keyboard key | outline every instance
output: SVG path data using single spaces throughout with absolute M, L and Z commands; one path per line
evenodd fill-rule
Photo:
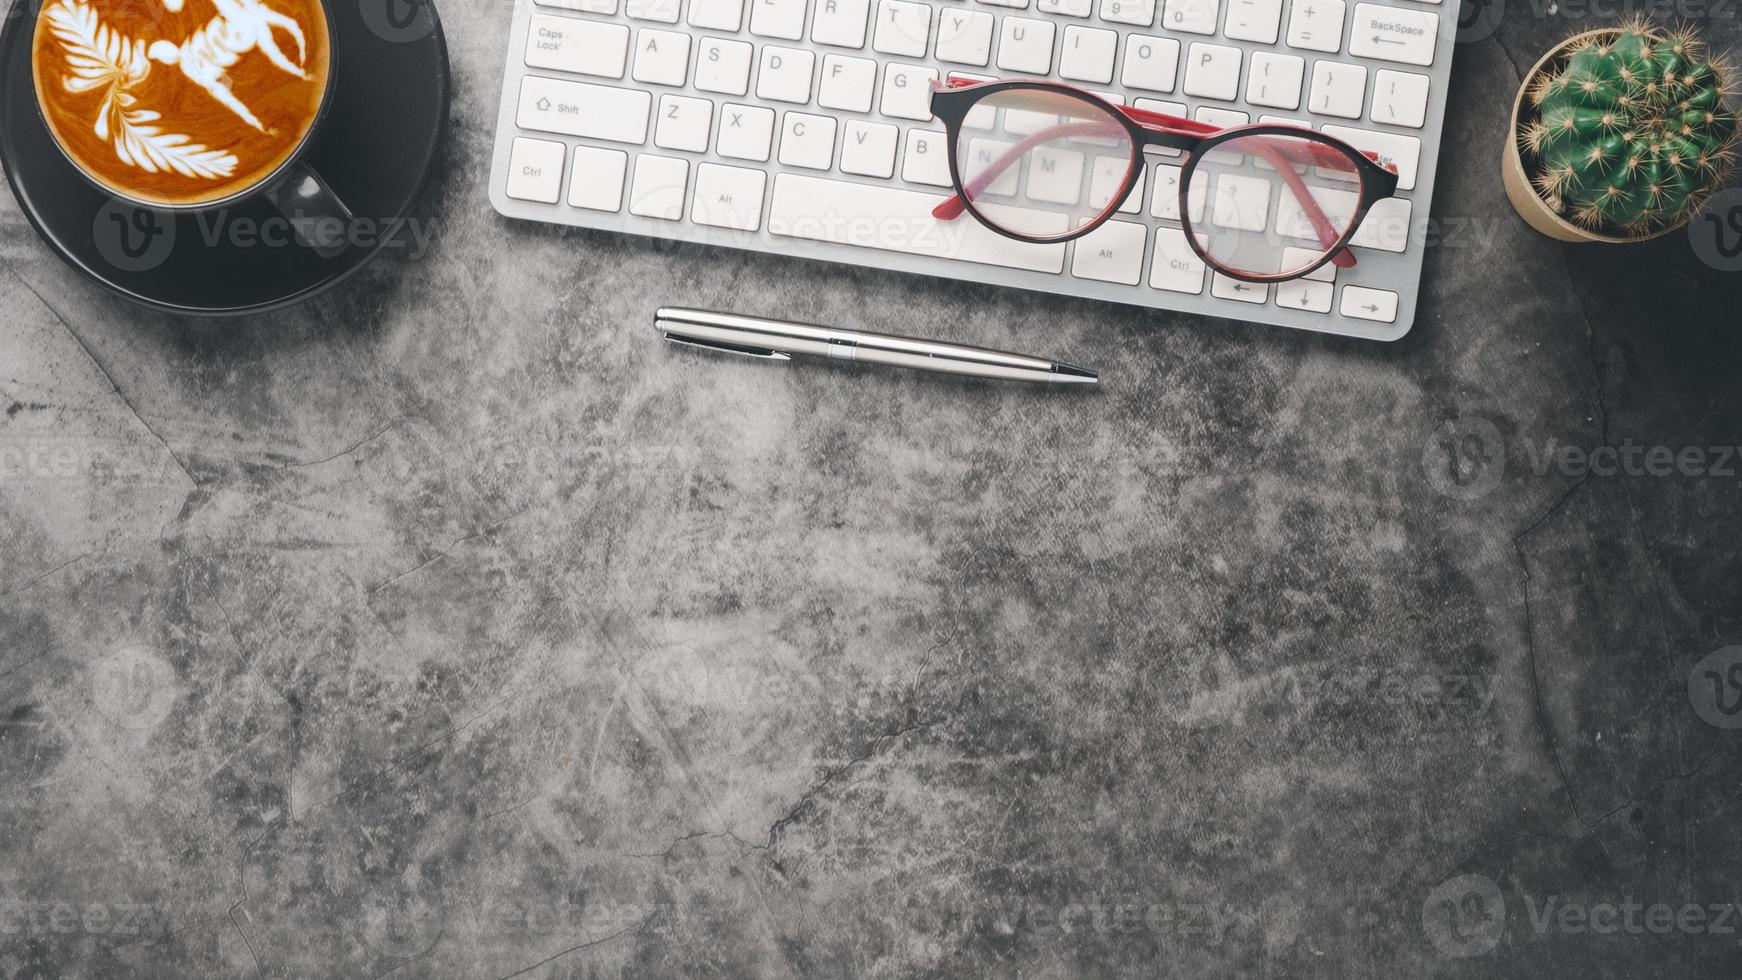
M 672 24 L 678 23 L 680 0 L 625 0 L 625 15 L 630 18 Z
M 1180 220 L 1179 203 L 1179 182 L 1182 171 L 1182 167 L 1159 163 L 1155 168 L 1154 189 L 1151 199 L 1150 216 L 1176 221 Z
M 1161 26 L 1169 30 L 1210 36 L 1216 32 L 1221 0 L 1166 0 Z
M 877 8 L 875 29 L 872 47 L 876 52 L 909 57 L 923 57 L 928 47 L 932 9 L 928 4 L 903 0 L 881 0 Z
M 632 76 L 635 81 L 680 87 L 686 81 L 691 37 L 687 34 L 650 29 L 643 29 L 638 32 L 636 57 Z
M 1357 2 L 1349 37 L 1349 51 L 1354 56 L 1425 66 L 1431 65 L 1434 59 L 1439 17 L 1435 12 L 1415 9 L 1406 9 Z
M 1174 90 L 1180 46 L 1177 40 L 1131 33 L 1127 36 L 1125 46 L 1125 59 L 1121 82 L 1126 87 L 1169 93 Z
M 808 0 L 751 0 L 750 32 L 760 36 L 788 40 L 798 40 L 802 39 Z
M 812 77 L 815 56 L 811 51 L 767 45 L 762 48 L 761 59 L 756 88 L 757 96 L 765 100 L 802 104 L 810 102 Z
M 902 176 L 903 181 L 941 187 L 950 187 L 953 182 L 950 174 L 946 134 L 939 131 L 913 129 L 908 131 L 903 157 Z
M 1185 104 L 1175 102 L 1145 98 L 1137 98 L 1134 103 L 1136 108 L 1184 119 L 1191 116 Z M 1165 147 L 1152 147 L 1147 152 L 1159 155 L 1177 157 L 1182 155 L 1181 150 Z
M 1290 238 L 1313 242 L 1320 241 L 1314 222 L 1306 213 L 1299 198 L 1293 193 L 1279 194 L 1276 219 L 1273 225 L 1277 233 Z M 1314 188 L 1311 195 L 1333 227 L 1345 227 L 1359 203 L 1359 194 L 1354 190 L 1345 191 L 1319 186 Z
M 1343 288 L 1340 311 L 1343 316 L 1386 323 L 1395 322 L 1399 294 L 1391 291 L 1350 285 Z
M 742 9 L 744 0 L 690 0 L 688 22 L 690 26 L 704 29 L 731 32 L 738 32 L 742 25 L 743 13 Z
M 1052 145 L 1044 145 L 1029 151 L 1025 193 L 1030 199 L 1075 207 L 1080 202 L 1088 160 L 1084 153 L 1058 148 Z
M 1153 288 L 1196 295 L 1202 293 L 1206 267 L 1203 261 L 1190 247 L 1182 229 L 1159 226 L 1156 230 L 1149 282 Z
M 1410 239 L 1412 204 L 1408 198 L 1382 198 L 1374 203 L 1350 240 L 1350 245 L 1392 252 L 1403 252 Z
M 1208 123 L 1221 128 L 1231 128 L 1237 126 L 1245 125 L 1249 120 L 1248 114 L 1242 111 L 1221 108 L 1210 106 L 1200 106 L 1193 114 L 1193 118 L 1200 122 Z
M 577 146 L 574 151 L 570 185 L 567 200 L 572 207 L 616 213 L 621 209 L 628 155 L 624 151 L 588 146 Z
M 654 141 L 659 148 L 699 152 L 707 151 L 712 122 L 713 104 L 705 99 L 673 95 L 661 95 Z
M 1360 150 L 1373 152 L 1381 165 L 1395 164 L 1399 177 L 1398 189 L 1409 190 L 1415 187 L 1421 144 L 1420 138 L 1405 135 L 1375 132 L 1337 125 L 1326 124 L 1322 128 L 1324 133 L 1341 139 Z
M 697 224 L 754 232 L 759 229 L 767 175 L 763 171 L 708 163 L 698 165 L 690 220 Z
M 753 48 L 751 44 L 739 41 L 705 37 L 699 41 L 697 66 L 694 75 L 694 86 L 699 90 L 737 96 L 744 96 L 748 89 Z
M 763 162 L 769 160 L 775 116 L 774 111 L 768 108 L 729 103 L 722 107 L 720 124 L 715 144 L 715 152 L 723 157 Z
M 876 61 L 830 54 L 824 57 L 817 101 L 821 107 L 856 112 L 870 112 L 876 83 Z
M 817 43 L 856 49 L 864 47 L 869 9 L 869 0 L 820 0 L 816 7 L 811 32 L 812 40 Z
M 1029 5 L 1029 0 L 975 0 L 979 3 L 1004 7 L 1022 9 L 1026 9 Z
M 1287 44 L 1295 48 L 1332 53 L 1338 53 L 1342 42 L 1345 7 L 1344 0 L 1292 0 L 1287 38 Z
M 535 0 L 539 6 L 598 14 L 609 16 L 617 14 L 617 0 Z
M 782 165 L 817 170 L 829 170 L 833 164 L 834 141 L 837 125 L 835 117 L 787 111 L 784 115 L 778 159 Z
M 1277 38 L 1283 0 L 1230 0 L 1223 31 L 1224 36 L 1231 39 L 1251 41 L 1266 44 L 1274 44 Z
M 887 116 L 918 121 L 929 121 L 932 117 L 930 106 L 931 93 L 930 82 L 938 77 L 935 69 L 890 63 L 885 68 L 879 111 Z
M 774 235 L 1007 267 L 1057 275 L 1064 268 L 1064 244 L 1038 244 L 1022 242 L 994 233 L 966 214 L 947 224 L 932 218 L 930 212 L 946 195 L 788 174 L 778 174 L 768 215 L 768 232 Z M 1025 222 L 1047 217 L 1028 214 Z M 1065 230 L 1062 216 L 1057 223 L 1059 233 Z
M 1238 48 L 1199 42 L 1190 44 L 1183 88 L 1184 94 L 1231 101 L 1236 98 L 1239 86 L 1242 51 Z
M 1334 285 L 1328 282 L 1322 282 L 1309 279 L 1297 279 L 1276 284 L 1275 306 L 1327 314 L 1331 308 Z
M 1361 118 L 1365 102 L 1367 67 L 1320 60 L 1315 63 L 1307 110 L 1317 114 L 1353 119 Z
M 844 173 L 888 179 L 893 176 L 896 150 L 899 132 L 896 126 L 859 120 L 852 120 L 847 123 L 842 143 L 840 168 Z
M 1000 70 L 1043 75 L 1050 73 L 1055 26 L 1053 22 L 1010 16 L 1003 19 L 996 64 Z
M 561 143 L 524 138 L 514 138 L 511 150 L 506 195 L 511 198 L 541 203 L 554 204 L 558 202 L 566 147 Z
M 986 138 L 971 138 L 968 143 L 967 159 L 973 162 L 975 170 L 983 170 L 994 160 L 1001 158 L 1015 146 L 1012 142 Z M 980 199 L 988 197 L 1011 197 L 1017 192 L 1020 167 L 1011 167 L 1006 169 L 985 188 Z
M 1299 57 L 1264 51 L 1253 52 L 1252 62 L 1247 81 L 1246 101 L 1254 105 L 1293 110 L 1299 107 L 1304 67 L 1304 60 Z
M 1298 268 L 1317 260 L 1322 254 L 1321 250 L 1292 247 L 1285 247 L 1282 252 L 1282 260 L 1280 268 L 1287 269 Z M 1332 263 L 1326 262 L 1302 278 L 1327 283 L 1334 283 L 1337 267 Z M 1325 308 L 1329 308 L 1328 300 Z
M 689 164 L 681 159 L 642 154 L 636 158 L 630 201 L 630 212 L 636 215 L 677 222 L 682 215 Z
M 1106 85 L 1111 84 L 1119 37 L 1116 32 L 1072 25 L 1065 28 L 1059 71 L 1062 78 Z
M 1090 16 L 1093 6 L 1093 0 L 1037 0 L 1037 10 L 1043 13 L 1083 18 Z
M 983 67 L 989 63 L 992 37 L 995 25 L 993 15 L 983 11 L 947 8 L 940 13 L 939 34 L 935 55 L 939 61 Z
M 1212 191 L 1210 224 L 1220 227 L 1255 232 L 1265 232 L 1269 226 L 1271 201 L 1274 187 L 1271 181 L 1263 177 L 1250 177 L 1224 172 L 1217 178 Z M 1293 195 L 1285 195 L 1284 201 L 1292 199 Z
M 630 31 L 626 26 L 543 15 L 534 15 L 530 18 L 525 62 L 528 66 L 619 79 L 624 74 Z
M 1227 276 L 1219 272 L 1212 272 L 1212 295 L 1218 298 L 1261 305 L 1269 298 L 1269 285 L 1250 283 Z
M 528 76 L 522 79 L 516 123 L 522 129 L 619 142 L 640 144 L 645 142 L 652 99 L 648 92 L 583 83 Z
M 1155 20 L 1156 0 L 1101 0 L 1099 15 L 1101 19 L 1110 22 L 1145 27 L 1153 26 Z
M 1142 224 L 1120 221 L 1108 221 L 1075 242 L 1071 271 L 1073 277 L 1136 286 L 1141 280 L 1147 230 Z
M 1130 170 L 1129 157 L 1098 155 L 1092 160 L 1088 206 L 1095 209 L 1103 209 L 1122 188 Z M 1130 193 L 1119 209 L 1120 213 L 1138 213 L 1144 190 L 1144 172 L 1139 170 Z
M 1424 125 L 1429 88 L 1429 78 L 1423 75 L 1380 68 L 1376 73 L 1370 113 L 1370 117 L 1374 122 L 1420 129 Z

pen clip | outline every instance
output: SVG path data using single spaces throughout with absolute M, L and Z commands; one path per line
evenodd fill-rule
M 667 332 L 663 332 L 664 339 L 671 343 L 694 348 L 768 360 L 789 361 L 791 356 L 787 353 L 766 348 L 748 346 L 698 338 Z

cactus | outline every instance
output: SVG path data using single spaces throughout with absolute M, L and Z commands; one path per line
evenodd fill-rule
M 1588 230 L 1633 238 L 1687 222 L 1726 177 L 1732 160 L 1737 117 L 1724 103 L 1730 67 L 1708 57 L 1699 36 L 1686 28 L 1663 34 L 1644 21 L 1631 21 L 1613 33 L 1576 45 L 1557 69 L 1539 75 L 1528 94 L 1537 114 L 1519 133 L 1521 146 L 1536 163 L 1533 183 L 1545 202 Z

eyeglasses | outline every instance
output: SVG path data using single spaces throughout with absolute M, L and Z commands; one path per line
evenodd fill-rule
M 1262 124 L 1229 128 L 1116 104 L 1063 84 L 1040 81 L 977 82 L 954 78 L 933 83 L 932 112 L 946 126 L 950 169 L 956 193 L 932 211 L 937 220 L 956 220 L 965 210 L 994 232 L 1029 243 L 1060 243 L 1085 236 L 1117 213 L 1143 181 L 1146 150 L 1186 154 L 1178 173 L 1176 211 L 1157 205 L 1159 216 L 1177 218 L 1192 249 L 1210 266 L 1235 279 L 1265 283 L 1303 277 L 1329 262 L 1346 269 L 1357 263 L 1347 244 L 1374 202 L 1396 193 L 1397 170 L 1338 139 L 1302 127 Z

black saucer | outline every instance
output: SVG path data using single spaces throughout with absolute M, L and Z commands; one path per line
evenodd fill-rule
M 279 234 L 285 222 L 262 194 L 214 211 L 186 213 L 140 211 L 120 204 L 85 180 L 57 148 L 34 102 L 30 77 L 32 31 L 40 0 L 15 0 L 0 37 L 0 158 L 15 196 L 34 227 L 61 257 L 92 280 L 129 299 L 166 312 L 207 315 L 258 312 L 303 301 L 359 271 L 403 227 L 434 166 L 447 122 L 450 80 L 446 44 L 440 21 L 429 0 L 342 0 L 328 5 L 335 35 L 336 88 L 325 124 L 305 159 L 359 219 L 344 251 L 329 259 Z

